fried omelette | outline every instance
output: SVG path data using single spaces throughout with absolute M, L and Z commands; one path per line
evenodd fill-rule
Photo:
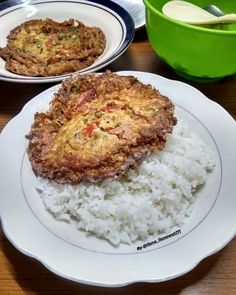
M 86 26 L 80 21 L 72 19 L 59 23 L 50 19 L 43 20 L 39 19 L 27 21 L 12 30 L 7 38 L 7 46 L 0 49 L 0 56 L 6 61 L 5 68 L 10 71 L 21 75 L 30 76 L 46 76 L 59 75 L 78 71 L 89 66 L 95 62 L 104 50 L 106 41 L 105 36 L 101 29 L 97 27 L 92 27 Z
M 29 142 L 28 153 L 31 164 L 37 175 L 64 184 L 76 184 L 82 181 L 99 181 L 108 178 L 116 178 L 124 174 L 130 168 L 135 168 L 150 152 L 163 149 L 165 145 L 167 134 L 172 132 L 173 126 L 177 123 L 174 114 L 174 106 L 170 100 L 150 85 L 144 85 L 132 76 L 122 76 L 109 72 L 101 74 L 94 73 L 74 76 L 65 80 L 58 91 L 54 96 L 48 111 L 35 114 L 34 122 L 28 135 Z

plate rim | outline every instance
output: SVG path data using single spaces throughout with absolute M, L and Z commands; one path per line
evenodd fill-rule
M 145 27 L 146 22 L 145 15 L 145 6 L 143 1 L 142 0 L 140 1 L 143 7 L 143 10 L 144 16 L 141 22 L 137 24 L 135 21 L 134 19 L 135 29 L 136 31 L 140 30 Z M 132 17 L 132 15 L 131 11 L 130 11 L 124 7 L 130 14 Z M 119 4 L 119 0 L 114 0 L 114 3 L 115 1 L 118 5 Z M 121 1 L 124 2 L 124 0 Z M 121 5 L 122 7 L 122 4 Z
M 30 252 L 23 249 L 15 242 L 8 230 L 5 222 L 2 218 L 0 213 L 0 219 L 4 233 L 11 243 L 21 252 L 39 261 L 48 269 L 54 273 L 60 276 L 70 280 L 91 285 L 107 287 L 118 287 L 125 286 L 132 283 L 141 282 L 157 282 L 166 281 L 180 276 L 190 271 L 198 265 L 202 260 L 211 255 L 217 252 L 227 245 L 233 238 L 236 234 L 236 225 L 231 235 L 224 239 L 222 243 L 202 257 L 198 260 L 193 261 L 190 267 L 179 273 L 173 274 L 165 278 L 165 280 L 156 278 L 147 278 L 138 279 L 140 278 L 124 280 L 121 282 L 108 282 L 92 281 L 86 280 L 79 278 L 76 279 L 61 273 L 54 269 L 39 257 Z M 218 108 L 221 113 L 225 116 L 227 116 L 227 120 L 231 120 L 231 124 L 232 122 L 236 128 L 235 122 L 233 118 L 225 109 L 215 102 L 211 100 L 207 97 L 201 92 L 195 88 L 183 82 L 175 80 L 168 79 L 158 75 L 150 73 L 134 71 L 121 71 L 117 74 L 143 75 L 149 76 L 151 80 L 155 78 L 155 75 L 158 79 L 162 79 L 168 83 L 176 83 L 182 87 L 188 87 L 201 96 L 204 100 Z M 56 86 L 53 86 L 42 92 L 36 96 L 31 100 L 23 107 L 21 112 L 15 117 L 2 129 L 5 133 L 10 123 L 17 117 L 19 118 L 22 114 L 22 112 L 27 110 L 27 106 L 31 103 L 33 103 L 33 99 L 39 96 L 44 92 L 48 91 Z M 2 133 L 0 136 L 0 142 L 2 137 Z M 142 253 L 145 257 L 146 253 Z M 0 199 L 1 202 L 1 196 Z M 1 214 L 1 208 L 0 211 Z

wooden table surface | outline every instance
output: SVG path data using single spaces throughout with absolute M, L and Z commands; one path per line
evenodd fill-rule
M 85 294 L 89 295 L 98 294 L 118 294 L 137 295 L 142 294 L 146 295 L 157 294 L 184 294 L 201 295 L 210 294 L 214 295 L 225 294 L 230 295 L 236 294 L 236 238 L 233 239 L 224 249 L 201 262 L 194 270 L 183 276 L 167 282 L 159 283 L 139 283 L 120 288 L 107 288 L 95 287 L 74 283 L 61 278 L 53 274 L 37 261 L 30 258 L 17 251 L 5 237 L 0 226 L 0 294 L 38 294 L 42 295 L 57 294 L 61 295 L 78 294 Z M 155 73 L 165 77 L 186 82 L 201 90 L 206 96 L 215 101 L 225 108 L 236 119 L 236 76 L 227 78 L 212 84 L 199 84 L 183 80 L 174 73 L 171 68 L 159 59 L 154 53 L 148 41 L 145 29 L 137 32 L 134 40 L 128 50 L 107 68 L 113 71 L 128 70 L 142 71 Z M 2 129 L 10 119 L 20 112 L 25 103 L 39 93 L 53 84 L 17 84 L 0 81 L 0 128 Z

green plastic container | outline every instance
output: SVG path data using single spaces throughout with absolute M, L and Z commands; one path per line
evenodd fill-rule
M 151 44 L 156 53 L 180 75 L 191 80 L 207 82 L 219 80 L 224 77 L 232 75 L 236 73 L 236 24 L 222 25 L 204 27 L 202 26 L 195 26 L 182 23 L 169 18 L 162 14 L 162 6 L 169 1 L 149 0 L 143 0 L 146 7 L 146 24 L 148 36 Z M 210 3 L 216 5 L 226 13 L 236 12 L 236 1 L 220 1 L 216 0 L 212 2 L 206 1 L 188 1 L 203 8 Z

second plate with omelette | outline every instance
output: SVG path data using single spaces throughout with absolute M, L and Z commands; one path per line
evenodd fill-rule
M 56 58 L 57 69 L 48 72 L 43 70 L 46 64 L 43 59 L 40 71 L 27 71 L 28 65 L 25 66 L 25 71 L 17 71 L 23 67 L 17 65 L 22 64 L 24 52 L 22 46 L 18 46 L 14 52 L 14 56 L 11 56 L 13 50 L 7 50 L 7 54 L 3 54 L 0 60 L 0 80 L 25 83 L 39 83 L 60 81 L 75 71 L 86 73 L 96 71 L 106 66 L 120 56 L 129 47 L 134 35 L 134 23 L 130 15 L 121 7 L 115 3 L 108 1 L 104 2 L 100 1 L 88 1 L 84 0 L 66 1 L 55 1 L 35 0 L 26 4 L 22 2 L 21 4 L 6 2 L 0 4 L 0 48 L 5 48 L 7 45 L 7 39 L 11 31 L 25 23 L 27 24 L 32 21 L 36 21 L 49 19 L 58 23 L 62 23 L 71 19 L 81 22 L 85 26 L 89 28 L 98 28 L 102 36 L 102 48 L 99 48 L 99 52 L 94 55 L 94 50 L 90 51 L 90 44 L 86 43 L 85 52 L 91 51 L 89 58 L 91 60 L 82 60 L 83 66 L 74 65 L 78 60 L 81 54 L 76 53 L 72 60 L 66 61 L 66 67 L 68 63 L 71 68 L 65 69 L 65 62 L 63 71 L 58 71 L 61 66 L 61 60 L 71 58 L 66 49 L 61 47 L 62 40 L 57 40 L 56 44 L 60 46 L 54 50 L 47 50 L 50 54 L 50 65 Z M 32 41 L 37 41 L 33 47 L 34 51 L 37 51 L 39 58 L 43 56 L 41 40 L 37 38 Z M 57 34 L 51 34 L 47 36 L 47 32 L 43 32 L 44 37 L 51 39 L 43 45 L 55 42 L 50 36 L 61 37 Z M 12 65 L 12 59 L 17 58 L 16 64 Z M 17 50 L 21 50 L 21 55 L 15 54 Z M 38 61 L 35 63 L 32 55 L 32 62 L 37 65 Z M 54 51 L 56 56 L 51 56 Z M 76 34 L 72 34 L 72 37 L 76 36 Z M 64 55 L 68 53 L 68 58 Z M 29 52 L 31 56 L 33 52 Z M 9 60 L 11 64 L 9 68 Z M 33 65 L 30 65 L 31 70 Z

